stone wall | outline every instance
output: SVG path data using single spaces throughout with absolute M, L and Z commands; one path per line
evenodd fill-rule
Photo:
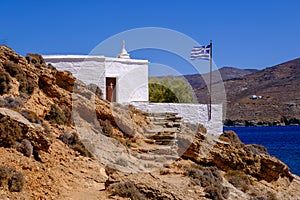
M 178 113 L 178 116 L 182 117 L 183 121 L 196 124 L 197 123 L 203 124 L 207 128 L 208 133 L 216 135 L 220 135 L 223 131 L 222 112 L 222 104 L 212 104 L 212 118 L 209 122 L 208 117 L 208 105 L 204 104 L 195 104 L 173 103 L 154 103 L 136 102 L 132 102 L 132 105 L 141 110 L 147 112 L 158 113 L 167 112 L 174 113 Z

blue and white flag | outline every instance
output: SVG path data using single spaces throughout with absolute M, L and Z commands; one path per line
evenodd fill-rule
M 198 59 L 209 60 L 210 58 L 211 45 L 206 45 L 208 46 L 197 46 L 192 49 L 190 59 L 194 60 L 195 59 L 200 58 Z

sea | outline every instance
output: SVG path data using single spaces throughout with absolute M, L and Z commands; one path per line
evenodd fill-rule
M 264 127 L 224 127 L 224 130 L 232 130 L 237 133 L 241 141 L 247 144 L 259 144 L 265 146 L 270 154 L 276 157 L 288 165 L 292 173 L 300 176 L 300 126 L 266 126 Z

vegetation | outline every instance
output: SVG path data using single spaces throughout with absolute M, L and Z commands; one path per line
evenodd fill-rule
M 95 84 L 89 84 L 88 86 L 87 84 L 87 89 L 94 93 L 94 94 L 100 98 L 102 98 L 103 94 L 102 90 Z
M 195 166 L 191 166 L 190 168 L 185 169 L 185 175 L 189 176 L 191 179 L 191 183 L 194 185 L 200 185 L 200 186 L 205 188 L 204 190 L 206 193 L 206 197 L 211 199 L 218 200 L 227 199 L 229 196 L 229 189 L 226 187 L 222 185 L 222 177 L 217 170 L 217 169 L 212 167 L 208 168 L 200 169 Z
M 23 174 L 20 172 L 14 172 L 11 177 L 8 181 L 8 188 L 10 192 L 19 192 L 21 191 L 23 187 L 25 182 L 24 179 Z
M 26 110 L 22 110 L 21 113 L 23 116 L 31 122 L 33 123 L 42 124 L 42 122 L 40 118 L 32 111 Z
M 10 75 L 6 72 L 4 70 L 0 69 L 0 95 L 2 95 L 8 93 L 8 91 L 9 91 L 11 87 L 10 83 L 11 79 Z
M 248 176 L 243 172 L 239 170 L 231 170 L 226 173 L 225 178 L 233 185 L 237 188 L 241 189 L 244 192 L 248 191 L 250 189 L 251 183 L 251 182 Z
M 25 58 L 26 58 L 26 59 L 29 64 L 33 64 L 36 68 L 39 68 L 46 67 L 45 61 L 44 61 L 43 57 L 39 54 L 27 54 Z
M 46 116 L 45 119 L 50 121 L 50 122 L 59 124 L 61 125 L 65 123 L 66 122 L 66 118 L 64 113 L 57 105 L 53 104 L 52 103 L 51 108 L 49 112 Z
M 21 97 L 17 97 L 9 96 L 4 98 L 0 98 L 0 106 L 16 109 L 18 109 L 24 105 L 24 99 Z
M 19 67 L 19 65 L 11 61 L 7 61 L 5 64 L 6 69 L 10 76 L 16 78 L 19 83 L 19 91 L 24 93 L 31 94 L 33 93 L 35 87 L 37 87 L 37 85 L 32 78 L 27 76 L 25 72 Z
M 25 156 L 30 157 L 33 153 L 33 147 L 30 141 L 26 139 L 23 139 L 21 143 L 21 147 L 20 150 L 23 154 Z
M 102 131 L 104 135 L 108 136 L 112 136 L 113 134 L 113 127 L 110 121 L 106 119 L 107 120 L 103 120 L 99 119 L 99 123 L 102 128 Z
M 150 78 L 149 83 L 149 98 L 150 102 L 175 103 L 195 103 L 197 102 L 193 91 L 191 87 L 187 81 L 183 78 L 179 77 L 165 77 L 163 78 Z
M 92 154 L 86 149 L 84 145 L 79 138 L 79 136 L 74 132 L 70 133 L 62 133 L 59 137 L 60 140 L 66 144 L 71 148 L 76 151 L 80 153 L 80 155 L 87 157 L 92 157 Z
M 16 142 L 21 141 L 22 137 L 22 128 L 16 124 L 15 126 L 7 126 L 7 117 L 6 119 L 5 117 L 0 119 L 0 147 L 10 148 L 16 144 Z
M 112 196 L 116 196 L 115 195 L 126 198 L 129 198 L 133 200 L 144 200 L 145 198 L 144 196 L 137 188 L 132 182 L 128 181 L 126 182 L 116 183 L 109 186 L 108 190 L 111 192 Z
M 10 192 L 21 192 L 25 183 L 25 181 L 22 173 L 15 170 L 6 166 L 2 166 L 4 165 L 0 166 L 0 185 L 1 187 L 5 187 L 7 186 Z

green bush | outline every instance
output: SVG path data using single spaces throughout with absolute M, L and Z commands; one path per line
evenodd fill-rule
M 178 103 L 179 101 L 175 94 L 168 88 L 163 85 L 156 83 L 149 83 L 149 100 L 150 102 L 165 103 Z
M 150 78 L 149 83 L 149 98 L 150 102 L 158 102 L 187 103 L 197 103 L 195 95 L 193 90 L 189 83 L 182 77 L 166 77 L 162 78 Z
M 28 77 L 22 73 L 20 75 L 19 73 L 16 77 L 19 83 L 19 91 L 24 93 L 31 94 L 33 93 L 35 87 L 37 87 L 37 85 L 33 80 L 33 79 Z

